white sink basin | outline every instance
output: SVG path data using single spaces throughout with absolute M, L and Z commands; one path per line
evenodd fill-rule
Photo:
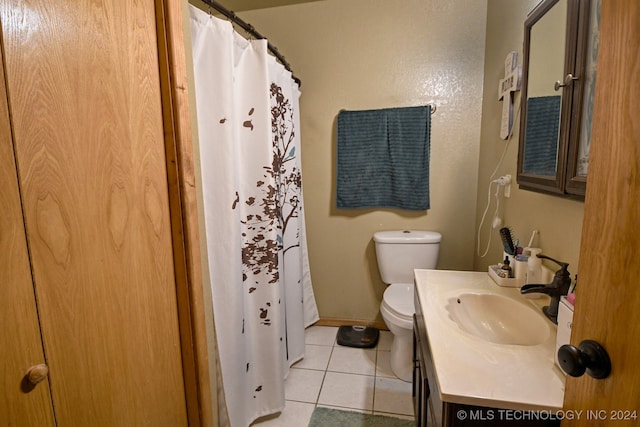
M 543 410 L 557 411 L 562 410 L 566 377 L 554 363 L 556 327 L 541 311 L 542 306 L 549 305 L 549 298 L 546 294 L 534 299 L 525 298 L 517 288 L 498 286 L 486 272 L 439 270 L 418 270 L 414 271 L 415 279 L 416 310 L 420 309 L 421 318 L 417 319 L 424 327 L 429 345 L 436 383 L 442 401 L 483 407 L 538 411 Z
M 488 293 L 478 293 L 468 292 L 449 299 L 446 307 L 450 318 L 463 331 L 490 342 L 499 344 L 529 346 L 541 344 L 549 337 L 550 329 L 547 320 L 535 308 L 528 304 L 503 295 Z

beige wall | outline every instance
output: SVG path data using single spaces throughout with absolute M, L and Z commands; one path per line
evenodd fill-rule
M 537 4 L 539 0 L 489 0 L 488 4 L 487 21 L 482 124 L 480 154 L 480 170 L 478 183 L 477 224 L 486 205 L 489 177 L 498 164 L 506 143 L 499 138 L 499 133 L 502 102 L 498 102 L 495 95 L 499 79 L 504 77 L 503 61 L 510 50 L 519 50 L 519 62 L 521 62 L 524 21 L 528 12 Z M 544 253 L 556 259 L 570 263 L 569 270 L 573 275 L 577 273 L 577 267 L 583 215 L 583 203 L 517 189 L 517 185 L 512 186 L 511 198 L 501 200 L 501 217 L 523 244 L 527 243 L 533 230 L 537 228 L 540 232 L 537 246 L 542 248 Z M 501 256 L 502 248 L 497 230 L 490 231 L 486 221 L 482 231 L 481 247 L 484 251 L 489 231 L 491 238 L 491 248 L 489 254 L 483 259 L 476 254 L 474 264 L 475 270 L 486 270 L 487 266 L 498 262 Z M 519 125 L 519 114 L 514 129 L 514 136 L 509 143 L 504 162 L 498 169 L 496 177 L 506 174 L 516 177 Z M 491 204 L 488 216 L 489 225 L 495 204 Z M 555 270 L 557 266 L 550 262 L 549 267 Z M 517 95 L 516 104 L 521 99 Z
M 379 318 L 379 306 L 385 287 L 378 275 L 372 236 L 376 230 L 405 229 L 433 229 L 443 234 L 439 267 L 449 269 L 472 269 L 473 255 L 483 73 L 486 0 L 327 0 L 299 5 L 245 12 L 239 14 L 267 36 L 286 57 L 302 81 L 301 115 L 303 179 L 312 280 L 321 317 L 371 321 Z M 432 119 L 431 152 L 431 208 L 428 212 L 414 213 L 397 210 L 336 210 L 335 205 L 335 120 L 340 109 L 365 109 L 419 105 L 434 102 L 438 108 Z

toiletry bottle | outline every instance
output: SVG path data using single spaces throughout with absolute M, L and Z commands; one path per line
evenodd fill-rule
M 509 257 L 505 256 L 505 258 L 502 266 L 501 269 L 504 273 L 506 278 L 512 278 L 514 277 L 512 269 L 510 266 Z
M 537 257 L 537 254 L 541 253 L 541 249 L 537 248 L 531 248 L 527 263 L 527 271 L 526 284 L 542 284 L 542 266 L 541 259 Z

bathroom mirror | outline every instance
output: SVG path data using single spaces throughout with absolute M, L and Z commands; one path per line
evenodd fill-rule
M 525 22 L 520 137 L 518 160 L 518 182 L 519 188 L 574 198 L 584 198 L 586 184 L 596 61 L 597 53 L 598 7 L 591 8 L 592 0 L 543 0 L 530 14 Z

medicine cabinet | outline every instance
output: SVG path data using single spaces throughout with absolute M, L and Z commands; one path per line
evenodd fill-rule
M 579 199 L 584 199 L 586 187 L 593 104 L 595 89 L 595 73 L 599 27 L 599 0 L 543 0 L 529 15 L 525 21 L 520 132 L 517 179 L 520 188 L 555 195 Z

